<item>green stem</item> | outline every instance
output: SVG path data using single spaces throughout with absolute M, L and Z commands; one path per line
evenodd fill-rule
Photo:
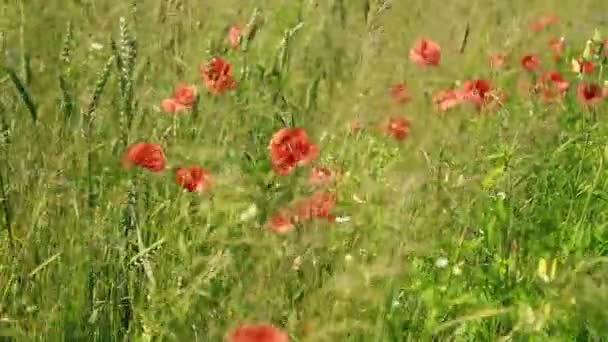
M 22 76 L 25 84 L 29 84 L 30 82 L 29 72 L 28 68 L 28 64 L 25 51 L 25 25 L 26 19 L 25 15 L 26 11 L 24 6 L 25 0 L 21 0 L 19 3 L 20 19 L 19 34 L 20 34 L 19 38 L 20 46 L 20 55 L 22 72 Z
M 0 189 L 1 195 L 0 202 L 2 202 L 2 207 L 4 212 L 7 232 L 9 240 L 10 249 L 14 249 L 14 240 L 12 228 L 12 216 L 9 195 L 7 190 L 5 187 L 5 180 L 2 172 L 0 169 Z

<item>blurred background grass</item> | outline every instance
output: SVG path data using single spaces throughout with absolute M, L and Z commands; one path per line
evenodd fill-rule
M 601 340 L 608 335 L 606 323 L 606 181 L 604 164 L 607 127 L 602 118 L 605 106 L 595 113 L 583 112 L 570 97 L 564 106 L 544 107 L 515 94 L 518 57 L 526 53 L 540 53 L 549 65 L 547 39 L 564 36 L 576 54 L 597 27 L 608 33 L 602 14 L 608 10 L 606 1 L 321 1 L 49 1 L 42 2 L 9 0 L 0 4 L 1 64 L 18 74 L 37 109 L 35 122 L 6 73 L 0 73 L 0 109 L 3 134 L 0 169 L 3 176 L 3 211 L 0 253 L 0 336 L 12 336 L 15 340 L 118 341 L 219 341 L 228 329 L 240 321 L 271 321 L 287 330 L 294 341 Z M 338 188 L 338 215 L 352 217 L 344 224 L 319 223 L 289 237 L 276 237 L 261 229 L 268 216 L 293 199 L 309 192 L 303 171 L 286 179 L 271 177 L 266 148 L 270 135 L 285 123 L 305 127 L 322 148 L 321 161 L 337 166 L 342 173 Z M 126 142 L 159 141 L 167 151 L 170 167 L 199 162 L 217 178 L 212 193 L 199 196 L 181 192 L 170 171 L 159 176 L 119 167 Z M 219 54 L 232 62 L 240 85 L 237 91 L 218 98 L 202 92 L 197 114 L 172 117 L 156 108 L 179 80 L 199 84 L 198 65 Z M 510 93 L 507 106 L 491 116 L 460 110 L 440 116 L 431 109 L 429 95 L 462 79 L 485 77 Z M 125 94 L 122 70 L 110 59 L 107 82 L 91 120 L 85 115 L 109 57 L 121 55 L 120 17 L 137 53 L 132 69 L 133 101 Z M 421 70 L 408 61 L 408 51 L 419 36 L 431 37 L 442 45 L 442 65 L 435 70 Z M 412 120 L 412 136 L 402 145 L 376 134 L 374 123 L 391 114 L 403 114 Z M 225 38 L 228 25 L 246 23 L 257 9 L 261 27 L 245 52 L 230 50 Z M 529 32 L 529 20 L 548 11 L 562 16 L 561 24 L 540 35 Z M 514 68 L 497 74 L 487 68 L 487 51 L 512 53 Z M 396 107 L 387 94 L 390 84 L 406 81 L 414 98 L 411 104 Z M 544 282 L 537 274 L 540 258 L 558 261 L 556 277 Z M 360 135 L 349 134 L 346 125 L 357 118 L 368 128 Z M 127 132 L 124 127 L 125 100 L 132 106 L 133 125 Z M 254 204 L 259 214 L 250 221 L 241 222 L 240 215 Z M 467 24 L 471 28 L 465 53 L 458 53 Z M 287 32 L 303 23 L 287 44 L 280 45 Z

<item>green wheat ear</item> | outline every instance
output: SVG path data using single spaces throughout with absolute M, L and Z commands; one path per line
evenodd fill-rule
M 93 155 L 92 146 L 93 124 L 95 117 L 94 113 L 99 105 L 100 100 L 110 75 L 110 71 L 114 57 L 110 56 L 103 68 L 98 74 L 98 79 L 96 82 L 94 89 L 93 96 L 85 114 L 86 123 L 85 134 L 86 142 L 88 146 L 87 151 L 87 168 L 88 198 L 88 204 L 91 209 L 95 206 L 95 191 L 93 181 Z
M 290 43 L 294 35 L 304 26 L 304 22 L 300 22 L 292 28 L 285 31 L 283 38 L 279 44 L 277 50 L 275 57 L 275 66 L 274 70 L 281 73 L 285 73 L 288 72 L 289 66 L 289 53 Z
M 131 33 L 129 29 L 125 18 L 121 17 L 119 22 L 120 38 L 118 48 L 113 44 L 113 49 L 118 56 L 120 80 L 119 84 L 121 97 L 120 112 L 120 117 L 122 141 L 125 146 L 128 142 L 128 133 L 131 127 L 133 120 L 133 76 L 135 68 L 135 63 L 137 56 L 137 43 L 136 39 Z
M 137 24 L 138 12 L 138 0 L 132 0 L 131 7 L 131 13 L 134 24 Z
M 66 29 L 66 33 L 63 40 L 59 58 L 60 64 L 61 62 L 66 69 L 59 75 L 59 87 L 62 94 L 61 105 L 61 109 L 64 115 L 64 123 L 66 123 L 73 115 L 75 107 L 75 102 L 70 90 L 70 86 L 68 80 L 71 73 L 71 58 L 73 49 L 75 45 L 74 43 L 73 26 L 71 21 L 68 21 Z
M 71 61 L 71 56 L 74 45 L 73 28 L 72 23 L 70 20 L 67 25 L 66 31 L 66 35 L 65 35 L 62 43 L 62 47 L 59 58 L 65 65 L 69 65 Z
M 94 89 L 93 96 L 85 113 L 88 120 L 94 120 L 94 114 L 99 104 L 102 95 L 108 80 L 109 80 L 111 67 L 114 62 L 114 56 L 110 56 L 107 61 L 102 70 L 98 74 L 98 78 L 95 84 Z
M 261 25 L 260 12 L 258 7 L 255 7 L 246 26 L 248 30 L 246 36 L 240 38 L 242 41 L 242 49 L 245 53 L 249 48 L 249 45 L 251 41 L 257 33 Z

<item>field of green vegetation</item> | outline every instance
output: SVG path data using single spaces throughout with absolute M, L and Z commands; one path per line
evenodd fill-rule
M 122 0 L 1 0 L 0 5 L 0 341 L 225 341 L 229 342 L 346 341 L 608 341 L 608 70 L 608 0 L 523 1 L 439 0 Z

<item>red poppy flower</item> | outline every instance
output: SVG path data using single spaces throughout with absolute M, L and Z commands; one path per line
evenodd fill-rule
M 401 104 L 409 102 L 411 98 L 409 91 L 405 83 L 399 83 L 391 86 L 391 95 L 392 97 L 395 101 L 396 102 Z
M 238 326 L 228 333 L 225 338 L 225 342 L 289 342 L 289 338 L 286 333 L 270 324 L 243 324 Z
M 165 168 L 166 158 L 163 149 L 159 144 L 149 143 L 135 143 L 128 147 L 123 158 L 123 166 L 127 167 L 134 166 L 138 166 L 149 170 L 153 172 L 160 172 Z
M 209 63 L 200 65 L 199 69 L 202 80 L 209 91 L 215 94 L 220 94 L 228 90 L 234 89 L 237 85 L 237 84 L 232 75 L 232 68 L 229 62 L 219 57 L 214 57 Z
M 294 219 L 300 222 L 316 218 L 321 218 L 333 221 L 335 218 L 330 212 L 336 203 L 336 195 L 331 192 L 316 192 L 310 197 L 296 201 L 293 206 L 294 214 Z
M 238 25 L 232 25 L 229 30 L 228 35 L 228 40 L 230 44 L 233 49 L 237 49 L 239 46 L 241 40 L 242 34 L 242 30 L 240 26 Z
M 560 19 L 560 17 L 554 14 L 547 14 L 542 16 L 541 16 L 532 20 L 530 24 L 530 28 L 535 32 L 539 32 L 545 29 L 546 27 L 559 23 Z
M 606 56 L 608 56 L 608 39 L 606 39 L 603 43 L 603 49 L 602 47 L 603 53 Z
M 433 102 L 438 109 L 442 111 L 446 111 L 457 106 L 461 104 L 463 100 L 461 93 L 455 89 L 448 89 L 446 90 L 442 90 L 436 93 L 433 97 Z
M 285 234 L 294 231 L 295 227 L 292 221 L 292 214 L 287 210 L 282 210 L 282 211 L 272 216 L 266 225 L 270 229 L 279 234 Z
M 507 95 L 502 90 L 494 88 L 488 80 L 482 79 L 475 79 L 463 82 L 461 89 L 461 95 L 464 101 L 466 101 L 474 105 L 478 109 L 484 107 L 492 109 L 496 105 L 501 105 Z
M 540 60 L 539 56 L 535 54 L 530 54 L 532 55 L 527 55 L 523 56 L 521 60 L 521 64 L 524 69 L 528 71 L 533 71 L 537 70 L 540 66 Z
M 503 68 L 506 64 L 507 60 L 505 55 L 501 53 L 492 53 L 488 55 L 488 59 L 490 67 L 496 69 Z
M 565 94 L 569 88 L 569 84 L 558 71 L 549 71 L 542 75 L 539 79 L 537 86 L 542 96 L 546 100 L 552 100 Z
M 193 165 L 189 167 L 181 167 L 176 170 L 176 182 L 190 192 L 201 192 L 207 189 L 209 185 L 209 174 L 206 170 L 201 167 L 197 165 Z
M 195 103 L 197 94 L 197 90 L 195 86 L 191 85 L 188 85 L 181 83 L 176 87 L 172 98 L 176 100 L 180 104 L 187 107 L 191 107 Z
M 561 58 L 563 54 L 565 47 L 565 40 L 562 38 L 553 38 L 549 40 L 549 46 L 551 50 L 555 61 L 559 61 Z
M 416 42 L 414 46 L 410 51 L 410 60 L 416 64 L 422 66 L 438 66 L 440 62 L 441 54 L 441 49 L 438 43 L 426 38 L 421 38 Z
M 308 182 L 313 185 L 325 185 L 331 183 L 335 178 L 334 172 L 330 168 L 323 166 L 316 166 L 311 169 L 311 173 L 309 177 Z
M 181 112 L 187 110 L 187 107 L 182 105 L 172 98 L 165 98 L 167 99 L 163 99 L 161 103 L 161 107 L 164 112 L 170 113 L 174 113 Z
M 319 150 L 318 146 L 311 142 L 305 130 L 301 128 L 282 128 L 273 135 L 270 141 L 268 148 L 271 154 L 271 159 L 274 170 L 281 175 L 288 175 L 298 165 L 304 165 L 315 159 L 319 155 Z
M 599 85 L 594 83 L 580 82 L 577 87 L 577 93 L 576 91 L 577 98 L 581 105 L 586 107 L 596 105 L 602 101 L 604 97 L 603 90 Z
M 462 95 L 465 100 L 473 103 L 476 107 L 480 108 L 484 104 L 489 101 L 489 93 L 492 88 L 490 82 L 486 80 L 482 79 L 478 79 L 474 80 L 468 80 L 462 83 Z
M 380 128 L 387 134 L 391 136 L 397 140 L 400 141 L 404 140 L 409 135 L 410 131 L 410 121 L 403 117 L 393 116 L 382 122 Z
M 196 100 L 197 95 L 197 91 L 196 87 L 192 85 L 188 85 L 181 83 L 177 85 L 171 98 L 164 99 L 161 104 L 162 109 L 167 112 L 172 113 L 183 111 L 192 108 Z

